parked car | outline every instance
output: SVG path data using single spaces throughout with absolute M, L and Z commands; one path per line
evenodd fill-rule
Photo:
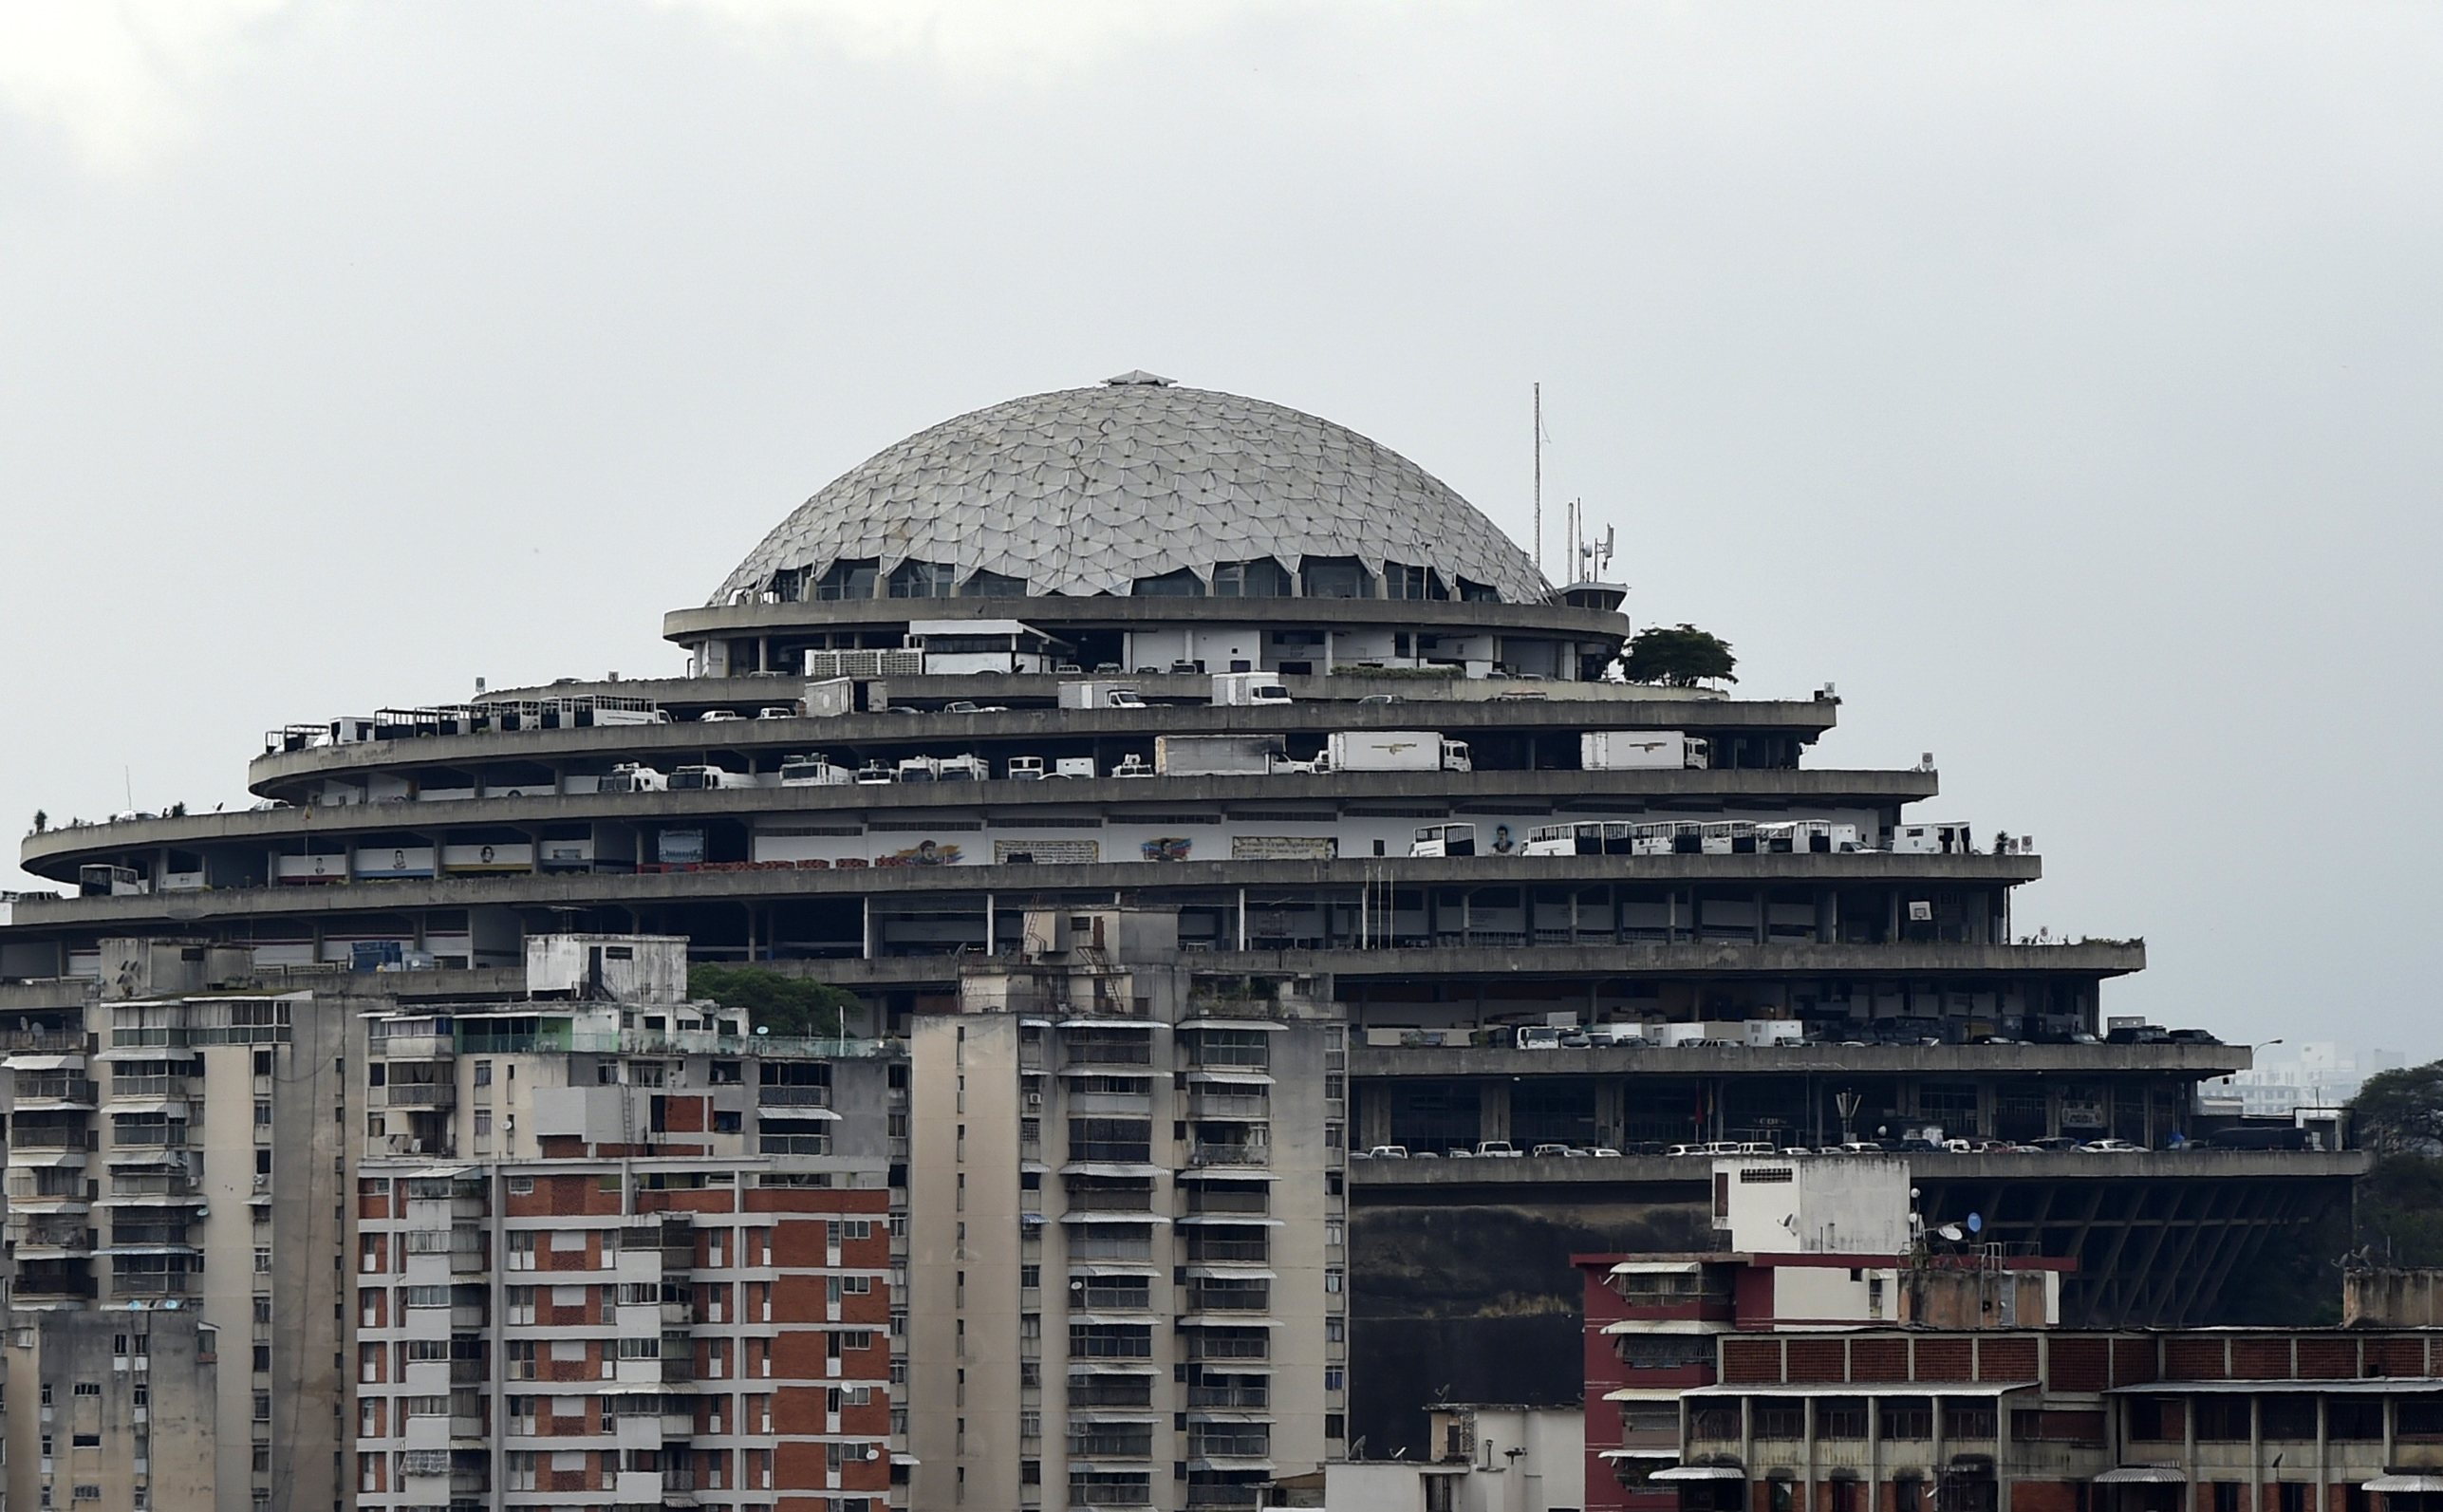
M 716 709 L 706 711 L 699 716 L 699 722 L 718 722 L 739 721 L 743 717 L 732 710 Z
M 1500 1140 L 1479 1142 L 1474 1154 L 1479 1158 L 1517 1158 L 1521 1154 L 1511 1142 Z
M 1608 1147 L 1598 1146 L 1586 1152 L 1594 1158 L 1622 1158 L 1623 1152 L 1619 1149 Z
M 1540 1143 L 1534 1146 L 1529 1153 L 1532 1158 L 1561 1158 L 1579 1153 L 1566 1145 L 1556 1143 Z
M 1396 694 L 1371 694 L 1360 698 L 1357 701 L 1359 706 L 1399 704 L 1406 702 L 1405 696 Z
M 2103 1138 L 2086 1142 L 2078 1147 L 2079 1152 L 2103 1154 L 2138 1153 L 2146 1152 L 2145 1148 L 2127 1141 L 2116 1138 Z
M 1406 1147 L 1398 1145 L 1379 1145 L 1372 1148 L 1366 1152 L 1369 1158 L 1383 1159 L 1408 1159 L 1410 1153 Z

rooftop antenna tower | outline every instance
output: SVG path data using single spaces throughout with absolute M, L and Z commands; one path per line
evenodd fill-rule
M 1534 459 L 1533 464 L 1533 544 L 1537 570 L 1540 576 L 1544 566 L 1541 542 L 1541 477 L 1540 456 L 1544 436 L 1540 416 L 1540 381 L 1533 384 Z

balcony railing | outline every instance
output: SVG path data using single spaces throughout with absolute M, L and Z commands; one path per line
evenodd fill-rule
M 183 1147 L 187 1145 L 189 1127 L 185 1121 L 166 1124 L 119 1124 L 114 1126 L 112 1143 L 118 1147 Z
M 13 1289 L 19 1297 L 94 1297 L 97 1294 L 97 1282 L 92 1277 L 84 1276 L 24 1272 L 17 1278 Z M 184 1278 L 155 1278 L 159 1279 L 174 1279 L 182 1281 Z M 122 1282 L 134 1278 L 121 1278 Z M 122 1284 L 120 1290 L 130 1290 Z
M 1260 1409 L 1268 1407 L 1269 1388 L 1263 1385 L 1215 1386 L 1199 1384 L 1190 1386 L 1189 1406 L 1193 1408 Z
M 51 1149 L 84 1148 L 89 1145 L 87 1132 L 82 1126 L 38 1125 L 21 1125 L 9 1135 L 9 1143 L 12 1148 L 31 1149 L 38 1148 Z
M 0 1055 L 22 1054 L 84 1054 L 89 1040 L 83 1030 L 0 1030 Z
M 800 1155 L 828 1155 L 830 1151 L 830 1136 L 821 1134 L 780 1134 L 763 1133 L 758 1135 L 758 1152 L 763 1154 Z
M 832 1105 L 832 1090 L 830 1086 L 809 1085 L 764 1085 L 758 1087 L 758 1104 L 765 1106 L 780 1106 L 828 1108 Z
M 395 1108 L 420 1108 L 440 1109 L 456 1107 L 457 1090 L 454 1083 L 392 1083 L 385 1089 L 387 1106 Z
M 121 1074 L 113 1077 L 109 1085 L 109 1096 L 123 1099 L 145 1098 L 185 1099 L 200 1094 L 201 1089 L 194 1085 L 193 1078 L 179 1074 L 154 1074 L 133 1075 Z
M 1239 1144 L 1198 1143 L 1192 1148 L 1188 1163 L 1194 1167 L 1261 1167 L 1268 1164 L 1268 1145 L 1256 1143 Z
M 1191 1262 L 1263 1262 L 1269 1259 L 1269 1246 L 1267 1238 L 1217 1238 L 1192 1231 L 1189 1236 L 1188 1258 Z
M 1263 1121 L 1268 1118 L 1270 1107 L 1269 1097 L 1260 1092 L 1243 1092 L 1199 1089 L 1192 1092 L 1189 1101 L 1190 1118 Z

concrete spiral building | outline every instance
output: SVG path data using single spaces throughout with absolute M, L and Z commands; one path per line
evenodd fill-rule
M 1579 1333 L 1515 1298 L 1575 1296 L 1569 1251 L 1700 1248 L 1705 1171 L 1662 1150 L 1703 1142 L 1820 1146 L 1908 1129 L 1982 1144 L 2116 1136 L 2154 1150 L 2191 1129 L 2194 1082 L 2247 1067 L 2247 1052 L 2204 1040 L 2103 1045 L 2102 982 L 2144 965 L 2137 943 L 2017 942 L 2009 898 L 2041 871 L 2031 845 L 1911 819 L 1936 774 L 1806 766 L 1840 704 L 1606 681 L 1630 628 L 1620 586 L 1548 583 L 1485 517 L 1406 457 L 1312 415 L 1137 374 L 964 415 L 882 451 L 789 514 L 703 605 L 664 617 L 684 677 L 562 682 L 274 729 L 249 772 L 252 812 L 124 816 L 28 836 L 23 864 L 76 892 L 14 900 L 0 920 L 0 1027 L 35 1056 L 112 1036 L 128 942 L 170 942 L 214 968 L 196 991 L 370 997 L 427 1017 L 515 996 L 531 942 L 557 934 L 681 937 L 696 962 L 757 963 L 854 991 L 860 1076 L 886 1061 L 890 1252 L 892 1505 L 1252 1506 L 1258 1482 L 1410 1437 L 1433 1383 L 1483 1402 L 1576 1391 Z M 1930 1219 L 1979 1209 L 1996 1239 L 2079 1259 L 2065 1308 L 2100 1326 L 2202 1316 L 2234 1266 L 2329 1201 L 2358 1157 L 2273 1150 L 2078 1158 L 1934 1148 L 1912 1155 Z M 451 1121 L 353 1082 L 347 1160 L 467 1154 Z M 46 1250 L 42 1283 L 65 1306 L 113 1304 L 121 1257 L 91 1241 Z M 20 1060 L 15 1133 L 65 1140 L 110 1117 L 106 1101 L 28 1110 L 26 1076 L 61 1067 Z M 803 1156 L 821 1136 L 748 1122 L 737 1132 Z M 1416 1157 L 1480 1148 L 1534 1151 L 1516 1160 Z

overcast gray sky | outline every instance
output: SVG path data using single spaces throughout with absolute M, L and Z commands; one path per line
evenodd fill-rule
M 658 616 L 700 599 L 790 507 L 875 449 L 954 412 L 1137 366 L 1325 414 L 1402 450 L 1527 538 L 1530 383 L 1545 385 L 1547 493 L 1618 529 L 1636 619 L 1698 623 L 1737 644 L 1744 693 L 1794 696 L 1837 681 L 1844 716 L 1815 765 L 1907 765 L 1932 750 L 1947 794 L 1924 815 L 2035 834 L 2048 878 L 2021 895 L 2021 927 L 2147 939 L 2154 966 L 2106 1004 L 2242 1039 L 2327 1037 L 2443 1055 L 2431 947 L 2438 904 L 2436 513 L 2443 389 L 2443 10 L 2429 7 L 960 3 L 748 0 L 373 6 L 245 0 L 0 4 L 0 816 L 234 802 L 264 728 L 562 675 L 676 673 Z

